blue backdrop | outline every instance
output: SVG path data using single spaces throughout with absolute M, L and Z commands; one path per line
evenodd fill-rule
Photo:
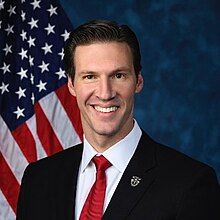
M 139 0 L 104 1 L 70 0 L 60 0 L 74 27 L 92 19 L 108 19 L 127 24 L 137 33 L 141 46 L 143 71 L 142 71 L 145 81 L 145 86 L 143 92 L 136 97 L 136 101 L 135 116 L 143 129 L 154 139 L 159 142 L 172 147 L 194 158 L 204 162 L 214 167 L 220 181 L 220 137 L 219 133 L 220 127 L 219 120 L 220 74 L 220 0 L 173 0 L 159 1 L 147 0 L 143 1 Z

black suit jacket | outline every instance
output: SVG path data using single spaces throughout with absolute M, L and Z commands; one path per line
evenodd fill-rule
M 213 169 L 182 154 L 174 150 L 156 143 L 143 132 L 142 136 L 135 153 L 130 161 L 114 194 L 103 216 L 103 220 L 169 220 L 173 219 L 180 220 L 220 220 L 220 189 Z M 82 155 L 83 145 L 81 144 L 29 165 L 26 170 L 23 177 L 19 198 L 17 216 L 17 220 L 73 220 L 74 216 L 76 188 L 78 171 Z M 133 187 L 130 180 L 135 176 L 140 179 L 139 184 Z

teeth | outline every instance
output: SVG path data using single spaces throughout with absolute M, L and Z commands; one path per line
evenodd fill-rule
M 118 108 L 119 107 L 113 106 L 114 107 L 103 108 L 99 106 L 94 106 L 95 109 L 100 112 L 107 113 L 116 111 Z

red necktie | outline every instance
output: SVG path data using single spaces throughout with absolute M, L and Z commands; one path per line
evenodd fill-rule
M 86 200 L 82 209 L 81 214 L 79 220 L 101 220 L 103 213 L 103 208 L 105 195 L 106 187 L 106 179 L 105 170 L 111 166 L 111 163 L 103 156 L 95 156 L 92 160 L 95 164 L 97 172 L 96 173 L 96 180 L 90 191 L 90 192 Z

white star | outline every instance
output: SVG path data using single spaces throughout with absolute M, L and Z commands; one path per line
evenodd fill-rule
M 65 41 L 69 38 L 70 32 L 69 32 L 65 29 L 64 33 L 60 36 L 63 36 L 64 37 L 64 41 Z
M 37 67 L 41 68 L 41 73 L 43 73 L 45 71 L 49 71 L 49 68 L 48 70 L 49 63 L 46 64 L 43 60 L 42 63 L 42 64 Z
M 28 33 L 26 32 L 23 30 L 22 29 L 22 33 L 19 35 L 22 37 L 22 41 L 26 40 L 27 38 L 26 34 Z
M 21 13 L 22 21 L 25 21 L 26 17 L 25 19 L 26 14 L 26 12 L 25 14 L 22 10 Z
M 40 20 L 34 20 L 32 17 L 30 22 L 27 23 L 31 25 L 31 29 L 35 28 L 34 27 L 38 28 L 37 22 Z
M 27 41 L 29 45 L 29 49 L 31 46 L 35 46 L 34 40 L 35 42 L 36 38 L 31 38 L 33 37 L 29 36 L 29 40 Z
M 10 67 L 10 63 L 9 65 L 6 65 L 5 61 L 3 64 L 3 67 L 0 68 L 1 69 L 3 70 L 3 74 L 7 73 L 5 72 L 10 72 L 9 67 Z
M 9 92 L 8 88 L 9 84 L 4 84 L 4 82 L 2 82 L 2 86 L 0 86 L 1 92 L 2 95 L 4 92 Z
M 39 88 L 39 92 L 43 91 L 41 90 L 46 90 L 46 87 L 45 87 L 47 83 L 45 82 L 43 83 L 40 79 L 40 83 L 37 85 L 35 86 Z
M 37 8 L 41 8 L 39 4 L 40 4 L 41 1 L 39 0 L 40 1 L 35 0 L 31 3 L 33 6 L 33 10 L 35 10 Z
M 33 92 L 32 94 L 31 98 L 32 102 L 33 106 L 35 102 L 35 97 Z
M 57 14 L 56 10 L 57 8 L 58 7 L 53 7 L 53 5 L 50 5 L 50 9 L 47 9 L 48 12 L 50 12 L 50 17 L 54 14 L 58 15 Z
M 24 3 L 25 1 L 26 0 L 21 0 L 21 3 Z
M 6 47 L 2 50 L 6 51 L 5 55 L 9 54 L 7 53 L 12 53 L 11 49 L 12 45 L 10 46 L 9 47 L 7 43 L 6 42 Z
M 30 79 L 32 86 L 34 83 L 34 76 L 31 72 L 30 76 L 31 75 Z
M 15 113 L 17 115 L 17 119 L 22 116 L 22 117 L 26 117 L 25 116 L 23 113 L 23 112 L 25 109 L 24 108 L 22 109 L 21 110 L 19 106 L 17 106 L 17 110 L 12 113 Z
M 0 20 L 0 30 L 1 28 L 2 20 L 1 22 Z
M 59 53 L 57 54 L 61 56 L 61 60 L 63 60 L 64 54 L 64 49 L 62 47 L 62 51 Z
M 16 14 L 15 10 L 16 6 L 12 7 L 10 4 L 10 9 L 8 10 L 9 14 L 10 17 L 12 14 Z
M 49 35 L 51 33 L 55 33 L 53 29 L 54 29 L 55 25 L 51 26 L 49 22 L 48 24 L 48 27 L 47 27 L 43 29 L 47 30 L 47 35 Z
M 3 9 L 4 9 L 4 5 L 5 1 L 0 0 L 0 10 Z
M 23 70 L 22 66 L 21 69 L 21 71 L 15 74 L 17 74 L 21 76 L 21 80 L 24 78 L 28 78 L 26 72 L 27 74 L 27 70 Z
M 29 64 L 30 66 L 34 66 L 33 59 L 34 61 L 34 57 L 29 56 Z
M 59 77 L 60 80 L 62 77 L 66 78 L 65 71 L 60 68 L 59 67 L 59 71 L 54 73 L 57 74 Z
M 21 47 L 21 52 L 17 54 L 19 54 L 20 55 L 22 60 L 25 58 L 28 58 L 27 54 L 27 50 L 25 50 L 22 48 Z
M 52 53 L 51 48 L 53 45 L 48 45 L 46 42 L 44 47 L 41 47 L 42 51 L 43 49 L 44 51 L 45 56 L 47 53 Z
M 14 93 L 18 94 L 19 98 L 18 96 L 19 100 L 21 97 L 26 97 L 25 93 L 26 89 L 21 89 L 23 88 L 19 87 L 19 90 Z
M 7 35 L 11 34 L 9 33 L 14 33 L 13 29 L 14 25 L 10 26 L 8 23 L 8 28 L 5 29 L 6 32 L 7 30 Z

